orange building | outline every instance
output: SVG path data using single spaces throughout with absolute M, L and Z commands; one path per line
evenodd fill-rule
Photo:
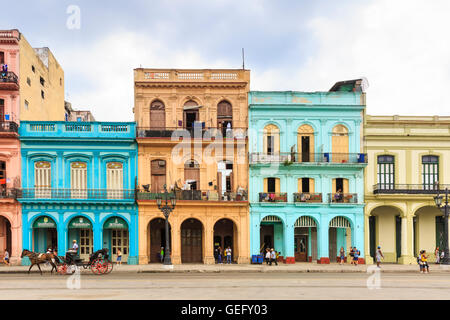
M 139 252 L 139 263 L 159 262 L 160 247 L 165 247 L 164 216 L 157 206 L 155 198 L 166 188 L 177 199 L 176 206 L 169 218 L 172 262 L 176 264 L 193 262 L 216 263 L 218 248 L 231 248 L 233 261 L 239 263 L 249 263 L 248 172 L 247 145 L 249 70 L 197 70 L 145 69 L 139 68 L 134 71 L 135 104 L 134 113 L 138 127 L 137 138 L 139 151 L 138 162 Z

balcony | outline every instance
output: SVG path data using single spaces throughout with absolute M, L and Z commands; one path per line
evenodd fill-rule
M 328 196 L 328 202 L 331 203 L 335 204 L 340 203 L 346 203 L 357 204 L 358 202 L 357 194 L 355 193 L 329 193 Z
M 94 189 L 64 189 L 42 188 L 29 188 L 27 189 L 23 189 L 18 192 L 18 199 L 26 201 L 35 200 L 126 200 L 130 201 L 135 199 L 135 190 L 116 190 Z
M 291 152 L 293 153 L 282 152 L 274 154 L 260 153 L 250 153 L 250 158 L 249 160 L 250 164 L 259 164 L 282 163 L 286 165 L 304 163 L 322 163 L 345 164 L 367 164 L 367 154 L 363 153 L 328 153 L 330 152 L 322 153 L 299 153 Z
M 321 203 L 322 201 L 322 193 L 294 193 L 294 202 L 297 203 Z
M 18 193 L 20 194 L 18 189 L 16 189 L 2 188 L 4 187 L 0 188 L 0 199 L 17 199 Z
M 373 187 L 373 193 L 376 194 L 432 194 L 436 194 L 438 189 L 437 185 L 427 184 L 428 185 L 422 184 L 375 184 Z M 445 190 L 445 188 L 450 188 L 450 185 L 440 184 L 439 187 L 440 191 Z
M 22 121 L 19 129 L 19 133 L 22 139 L 40 139 L 44 138 L 49 139 L 77 138 L 78 139 L 82 138 L 95 140 L 96 139 L 125 139 L 123 140 L 135 139 L 136 130 L 135 129 L 135 123 L 129 122 L 87 122 L 39 121 Z
M 19 90 L 19 81 L 17 75 L 13 72 L 9 71 L 5 73 L 1 72 L 0 73 L 0 90 Z
M 259 193 L 259 202 L 277 203 L 282 202 L 286 203 L 287 201 L 287 193 Z
M 225 139 L 245 139 L 247 135 L 247 128 L 235 128 L 229 129 L 225 128 L 205 127 L 201 125 L 197 127 L 182 128 L 180 127 L 152 128 L 148 127 L 138 127 L 136 134 L 137 138 L 168 138 L 175 137 L 178 142 L 178 137 L 189 137 L 193 139 L 197 137 L 204 139 L 212 140 Z
M 18 124 L 12 121 L 4 121 L 0 122 L 0 134 L 3 133 L 16 133 L 17 135 L 19 127 Z
M 234 202 L 235 201 L 248 201 L 247 195 L 247 191 L 237 192 L 225 192 L 222 196 L 216 191 L 186 190 L 177 190 L 174 192 L 168 194 L 173 197 L 174 195 L 177 200 L 206 201 Z M 162 196 L 162 193 L 156 193 L 141 191 L 137 192 L 137 200 L 156 200 L 157 196 Z

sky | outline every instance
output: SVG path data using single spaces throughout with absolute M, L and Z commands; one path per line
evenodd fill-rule
M 450 28 L 450 1 L 446 0 L 291 0 L 138 0 L 118 1 L 60 0 L 16 0 L 8 3 L 8 14 L 2 14 L 0 29 L 19 29 L 33 47 L 49 47 L 65 71 L 65 97 L 75 109 L 91 110 L 97 121 L 134 121 L 132 110 L 134 104 L 133 69 L 141 67 L 148 68 L 242 68 L 242 47 L 245 51 L 245 68 L 251 70 L 250 90 L 328 91 L 335 82 L 366 77 L 369 83 L 367 90 L 367 115 L 450 115 L 450 43 L 448 35 Z

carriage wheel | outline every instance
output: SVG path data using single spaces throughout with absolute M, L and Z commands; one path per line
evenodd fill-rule
M 109 272 L 110 274 L 113 268 L 113 263 L 111 261 L 107 260 L 106 261 L 107 265 L 107 269 L 106 273 L 108 274 Z
M 102 274 L 106 274 L 108 270 L 108 267 L 107 262 L 109 261 L 105 260 L 101 259 L 100 261 L 99 259 L 99 273 Z
M 98 260 L 94 260 L 90 266 L 91 271 L 95 274 L 99 274 L 100 261 L 97 259 Z
M 61 275 L 63 275 L 67 274 L 68 265 L 65 263 L 58 265 L 57 269 L 57 273 Z

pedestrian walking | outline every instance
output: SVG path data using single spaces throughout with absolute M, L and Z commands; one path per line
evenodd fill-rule
M 117 251 L 117 256 L 116 263 L 119 265 L 121 265 L 122 255 L 121 251 L 119 248 Z
M 160 259 L 161 263 L 163 263 L 164 257 L 164 247 L 161 247 L 160 254 Z
M 222 250 L 220 246 L 218 248 L 218 264 L 222 264 Z
M 274 262 L 275 262 L 276 265 L 278 265 L 276 257 L 276 254 L 273 247 L 270 252 L 271 259 L 271 263 Z
M 8 266 L 10 265 L 9 258 L 9 253 L 6 249 L 5 251 L 4 256 L 4 263 Z
M 382 253 L 381 248 L 379 245 L 377 248 L 376 255 L 377 267 L 380 268 L 381 258 L 385 259 L 384 258 L 384 255 Z
M 350 246 L 349 254 L 351 258 L 350 257 L 351 263 L 352 264 L 354 264 L 354 259 L 353 261 L 354 255 L 354 249 L 351 247 Z
M 227 264 L 231 264 L 232 260 L 231 257 L 232 259 L 232 250 L 229 246 L 226 250 L 226 252 Z
M 423 266 L 422 263 L 421 256 L 423 252 L 422 250 L 421 250 L 418 255 L 417 258 L 417 262 L 419 266 L 420 273 L 422 273 Z
M 354 253 L 353 258 L 353 262 L 356 267 L 358 264 L 358 260 L 360 253 L 360 251 L 355 247 L 353 247 Z
M 429 273 L 429 266 L 427 260 L 428 259 L 428 255 L 426 254 L 426 250 L 423 250 L 421 255 L 422 267 L 422 272 L 425 273 Z
M 271 254 L 269 248 L 267 248 L 266 251 L 265 260 L 266 258 L 266 264 L 272 265 L 271 264 Z
M 345 259 L 345 251 L 344 247 L 341 247 L 340 252 L 340 264 L 342 265 L 344 263 Z
M 438 247 L 436 247 L 435 252 L 436 264 L 440 264 L 440 248 Z

